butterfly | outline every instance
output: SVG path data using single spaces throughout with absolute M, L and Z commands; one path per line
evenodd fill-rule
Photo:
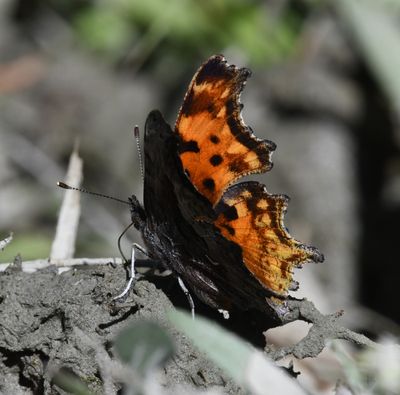
M 271 156 L 276 147 L 272 141 L 258 139 L 241 118 L 240 94 L 251 72 L 247 69 L 229 65 L 222 55 L 214 55 L 202 64 L 192 79 L 177 118 L 174 130 L 170 127 L 159 111 L 155 110 L 148 115 L 145 125 L 144 146 L 144 190 L 143 205 L 135 195 L 129 199 L 132 222 L 141 233 L 149 259 L 160 262 L 177 276 L 182 283 L 202 301 L 213 308 L 228 311 L 235 309 L 242 311 L 255 310 L 281 321 L 287 310 L 285 302 L 289 296 L 289 291 L 297 289 L 298 283 L 293 280 L 293 269 L 302 266 L 306 261 L 321 262 L 325 258 L 316 248 L 303 244 L 291 237 L 283 223 L 283 219 L 289 200 L 285 195 L 269 193 L 263 184 L 253 181 L 235 183 L 238 179 L 246 175 L 268 171 L 272 168 Z

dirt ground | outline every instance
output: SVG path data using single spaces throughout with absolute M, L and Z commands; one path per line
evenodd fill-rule
M 102 266 L 84 266 L 58 275 L 56 268 L 50 267 L 32 274 L 22 272 L 17 264 L 0 274 L 0 394 L 65 394 L 52 381 L 51 373 L 58 367 L 66 367 L 80 376 L 93 392 L 102 393 L 102 382 L 95 350 L 90 345 L 97 344 L 99 348 L 103 348 L 113 358 L 112 342 L 118 332 L 130 322 L 145 318 L 155 320 L 165 327 L 175 340 L 177 348 L 176 354 L 161 373 L 161 383 L 169 388 L 182 384 L 199 388 L 217 387 L 226 393 L 235 394 L 244 393 L 193 347 L 184 336 L 171 327 L 165 316 L 165 311 L 174 307 L 161 289 L 156 288 L 154 284 L 147 281 L 138 281 L 124 303 L 117 304 L 111 300 L 118 290 L 122 289 L 126 280 L 126 273 L 122 267 Z M 81 336 L 82 332 L 88 337 L 89 341 Z

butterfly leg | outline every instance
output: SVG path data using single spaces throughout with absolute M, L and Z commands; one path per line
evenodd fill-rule
M 194 320 L 195 318 L 195 307 L 194 302 L 191 295 L 189 291 L 185 285 L 182 279 L 178 276 L 178 282 L 180 286 L 180 287 L 186 296 L 188 300 L 191 310 L 192 319 Z
M 136 243 L 133 243 L 132 247 L 131 258 L 131 266 L 130 277 L 128 282 L 125 288 L 120 294 L 113 298 L 113 300 L 119 299 L 126 295 L 128 293 L 135 278 L 135 249 L 139 250 L 141 252 L 146 255 L 147 255 L 147 253 L 143 247 Z
M 146 256 L 148 256 L 148 255 L 147 251 L 143 247 L 136 243 L 133 243 L 133 248 L 135 248 L 139 251 Z

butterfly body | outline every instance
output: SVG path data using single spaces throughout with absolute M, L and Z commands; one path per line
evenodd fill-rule
M 131 199 L 131 214 L 134 225 L 141 232 L 150 258 L 161 262 L 185 283 L 203 302 L 217 309 L 257 310 L 279 320 L 285 312 L 284 302 L 288 295 L 288 290 L 296 288 L 296 283 L 292 281 L 292 268 L 299 266 L 307 260 L 322 261 L 322 256 L 315 248 L 306 246 L 291 238 L 282 224 L 288 199 L 285 195 L 270 195 L 263 185 L 256 182 L 233 183 L 239 178 L 247 174 L 266 171 L 272 167 L 270 158 L 275 146 L 272 142 L 257 139 L 241 119 L 239 96 L 250 71 L 227 65 L 223 56 L 214 56 L 201 66 L 192 81 L 182 107 L 174 131 L 165 121 L 159 111 L 152 111 L 146 120 L 144 150 L 145 157 L 144 202 L 143 207 L 134 195 Z

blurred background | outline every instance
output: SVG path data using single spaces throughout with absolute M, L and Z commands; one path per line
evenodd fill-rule
M 399 333 L 400 311 L 397 300 L 400 275 L 398 252 L 400 209 L 400 0 L 267 0 L 206 0 L 202 1 L 124 0 L 105 1 L 87 0 L 1 0 L 0 6 L 0 239 L 13 230 L 15 240 L 0 256 L 1 262 L 9 262 L 19 252 L 24 260 L 48 257 L 63 193 L 55 183 L 64 179 L 69 157 L 76 141 L 84 164 L 84 188 L 125 199 L 132 194 L 142 197 L 142 183 L 132 129 L 137 123 L 142 131 L 149 110 L 159 108 L 173 125 L 190 79 L 200 64 L 213 54 L 223 53 L 229 62 L 253 71 L 242 97 L 244 119 L 259 137 L 268 138 L 277 144 L 272 171 L 252 178 L 263 180 L 270 192 L 288 194 L 291 199 L 285 223 L 295 238 L 318 247 L 325 256 L 324 264 L 308 266 L 295 274 L 301 283 L 300 295 L 308 295 L 324 312 L 346 308 L 346 316 L 353 326 L 373 335 L 386 332 Z M 81 222 L 76 256 L 95 257 L 119 256 L 115 241 L 129 221 L 127 206 L 83 195 Z M 133 230 L 129 240 L 141 241 Z

